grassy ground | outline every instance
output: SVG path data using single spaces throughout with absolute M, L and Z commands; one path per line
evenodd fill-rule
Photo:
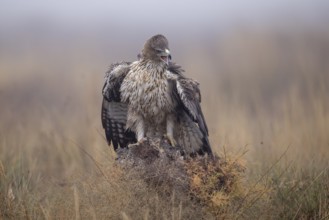
M 180 196 L 163 197 L 160 189 L 149 189 L 141 179 L 132 179 L 120 169 L 114 166 L 115 153 L 106 144 L 100 122 L 100 113 L 102 77 L 110 61 L 91 45 L 75 44 L 62 53 L 51 47 L 45 49 L 42 44 L 16 53 L 9 53 L 12 49 L 2 50 L 0 62 L 0 175 L 0 219 L 153 219 L 187 219 L 214 218 L 241 219 L 329 219 L 329 61 L 329 32 L 275 32 L 254 30 L 233 32 L 216 38 L 210 47 L 205 43 L 185 51 L 176 59 L 186 70 L 188 75 L 197 79 L 201 84 L 204 111 L 210 128 L 210 137 L 214 151 L 222 156 L 224 163 L 223 168 L 228 175 L 238 172 L 229 191 L 220 191 L 204 198 L 201 190 L 208 184 L 200 184 L 200 176 L 194 180 L 196 188 L 190 193 L 197 193 L 210 204 L 205 206 Z M 233 169 L 237 163 L 244 167 L 243 171 Z

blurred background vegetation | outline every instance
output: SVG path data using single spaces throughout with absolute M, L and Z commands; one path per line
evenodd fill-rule
M 215 3 L 209 0 L 197 2 L 183 1 L 100 1 L 96 2 L 80 1 L 6 1 L 1 2 L 0 13 L 0 162 L 0 194 L 5 198 L 0 207 L 0 217 L 27 216 L 37 217 L 35 206 L 25 207 L 37 203 L 45 218 L 55 216 L 57 204 L 50 197 L 68 197 L 59 186 L 89 183 L 88 179 L 95 171 L 95 163 L 80 148 L 88 152 L 96 162 L 106 167 L 113 162 L 115 155 L 106 143 L 100 121 L 101 91 L 104 75 L 110 63 L 123 60 L 134 61 L 146 39 L 161 32 L 169 39 L 173 60 L 186 70 L 186 75 L 199 81 L 201 85 L 203 110 L 210 129 L 210 139 L 215 152 L 235 155 L 247 151 L 244 157 L 247 169 L 245 185 L 257 183 L 272 192 L 265 203 L 245 206 L 240 217 L 324 219 L 329 216 L 329 98 L 329 32 L 328 27 L 329 13 L 329 3 L 321 0 L 313 1 L 223 1 Z M 72 204 L 62 208 L 62 217 L 70 219 L 69 209 L 75 210 Z M 101 218 L 108 216 L 101 212 L 93 212 L 92 217 Z M 109 196 L 117 197 L 126 191 L 114 190 Z M 97 203 L 98 210 L 108 205 L 105 201 Z M 77 200 L 77 189 L 75 188 L 69 196 Z M 6 200 L 12 200 L 21 205 L 14 208 Z M 89 193 L 104 193 L 100 189 Z M 10 199 L 9 190 L 13 193 L 14 199 Z

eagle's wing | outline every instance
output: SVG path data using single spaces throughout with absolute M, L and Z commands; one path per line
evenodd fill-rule
M 120 97 L 120 87 L 123 80 L 129 71 L 130 69 L 130 63 L 126 62 L 122 62 L 120 63 L 116 63 L 111 65 L 105 77 L 105 83 L 103 87 L 103 99 L 101 117 L 102 121 L 102 125 L 105 131 L 106 138 L 109 145 L 112 143 L 115 150 L 119 147 L 127 147 L 128 144 L 135 142 L 135 134 L 131 131 L 126 131 L 127 111 L 127 104 L 121 102 Z
M 177 112 L 177 116 L 178 127 L 176 130 L 176 139 L 180 145 L 182 145 L 187 153 L 194 154 L 196 153 L 201 154 L 207 153 L 212 156 L 212 152 L 208 137 L 208 130 L 200 104 L 201 100 L 201 95 L 199 87 L 199 83 L 192 79 L 186 78 L 182 73 L 182 71 L 179 66 L 172 65 L 167 69 L 177 76 L 176 80 L 174 80 L 173 95 L 178 103 Z

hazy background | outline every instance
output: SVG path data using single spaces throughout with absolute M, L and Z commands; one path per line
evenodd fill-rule
M 240 185 L 234 192 L 218 198 L 223 208 L 215 211 L 226 213 L 228 219 L 238 218 L 253 219 L 326 219 L 329 215 L 329 29 L 329 1 L 322 0 L 222 1 L 172 1 L 112 1 L 62 0 L 56 1 L 44 0 L 18 1 L 0 0 L 0 218 L 53 219 L 72 219 L 81 216 L 90 219 L 130 219 L 121 213 L 141 219 L 147 219 L 149 213 L 160 212 L 164 219 L 179 219 L 181 212 L 200 215 L 199 207 L 178 201 L 184 198 L 170 198 L 169 204 L 159 205 L 158 188 L 152 193 L 143 181 L 130 180 L 126 173 L 115 165 L 115 153 L 106 143 L 100 117 L 104 76 L 110 63 L 118 61 L 133 61 L 141 50 L 145 41 L 153 35 L 161 33 L 169 39 L 173 60 L 186 70 L 186 75 L 200 82 L 202 94 L 202 106 L 210 132 L 210 140 L 214 151 L 221 154 L 224 162 L 231 165 L 237 162 L 245 165 L 247 171 L 237 181 Z M 227 176 L 235 175 L 226 167 Z
M 249 161 L 262 167 L 266 161 L 274 159 L 290 146 L 291 158 L 295 161 L 321 161 L 326 164 L 329 146 L 328 136 L 329 48 L 329 1 L 262 1 L 258 0 L 246 1 L 171 1 L 46 1 L 1 1 L 0 15 L 0 158 L 4 164 L 22 164 L 38 173 L 63 176 L 89 164 L 75 145 L 80 145 L 96 155 L 104 155 L 104 149 L 108 149 L 104 140 L 100 120 L 101 91 L 104 74 L 111 62 L 124 60 L 129 61 L 135 60 L 146 39 L 157 33 L 164 34 L 169 40 L 174 61 L 183 66 L 187 75 L 196 79 L 201 83 L 203 99 L 202 105 L 210 128 L 210 138 L 215 151 L 219 152 L 224 146 L 231 150 L 239 150 L 247 144 Z

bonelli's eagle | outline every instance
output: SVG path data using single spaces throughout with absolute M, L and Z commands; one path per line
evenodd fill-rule
M 147 40 L 137 62 L 122 62 L 112 64 L 106 74 L 103 90 L 102 117 L 102 123 L 109 146 L 111 143 L 116 151 L 120 147 L 127 147 L 129 143 L 142 142 L 146 138 L 166 136 L 172 146 L 180 147 L 182 153 L 187 155 L 206 154 L 212 155 L 212 151 L 208 139 L 208 129 L 200 106 L 201 96 L 198 82 L 184 76 L 181 67 L 172 62 L 167 39 L 162 35 L 156 35 Z

